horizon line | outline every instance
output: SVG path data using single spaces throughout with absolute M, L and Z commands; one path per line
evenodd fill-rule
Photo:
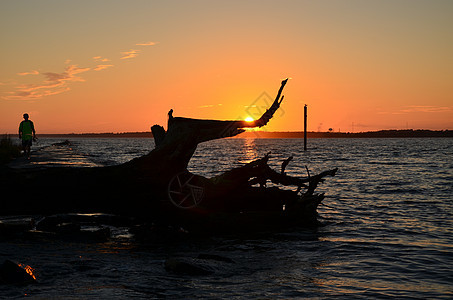
M 401 132 L 399 133 L 408 132 L 446 132 L 453 131 L 453 129 L 444 129 L 440 130 L 426 129 L 379 129 L 381 130 L 361 131 L 354 132 L 346 131 L 307 131 L 307 134 L 329 134 L 333 135 L 344 134 L 361 134 L 378 133 Z M 54 136 L 77 135 L 125 135 L 129 134 L 136 135 L 149 135 L 152 137 L 152 131 L 127 131 L 125 132 L 100 132 L 64 133 L 37 133 L 37 135 L 50 135 Z M 304 131 L 270 131 L 252 130 L 244 132 L 239 135 L 260 134 L 304 134 Z M 1 136 L 16 135 L 18 133 L 2 133 Z

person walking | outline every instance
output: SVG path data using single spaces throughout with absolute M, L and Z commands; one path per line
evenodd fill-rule
M 24 153 L 24 155 L 28 158 L 26 159 L 30 159 L 30 155 L 32 143 L 32 141 L 36 139 L 36 134 L 33 122 L 29 120 L 29 116 L 26 112 L 25 114 L 23 114 L 24 121 L 21 122 L 19 126 L 19 137 L 22 141 L 22 146 Z

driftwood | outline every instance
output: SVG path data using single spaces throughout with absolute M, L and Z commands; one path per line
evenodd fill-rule
M 261 127 L 267 124 L 279 107 L 283 100 L 282 91 L 287 82 L 287 78 L 281 84 L 274 102 L 264 114 L 257 120 L 250 122 L 238 120 L 225 121 L 192 119 L 173 116 L 173 109 L 168 114 L 168 127 L 166 132 L 162 126 L 155 125 L 151 128 L 155 142 L 155 148 L 148 154 L 117 166 L 88 168 L 56 168 L 40 170 L 13 170 L 3 167 L 0 173 L 2 189 L 17 193 L 0 201 L 0 214 L 48 214 L 66 212 L 106 212 L 144 217 L 156 223 L 179 224 L 193 230 L 242 231 L 246 228 L 253 229 L 271 229 L 291 225 L 316 223 L 316 208 L 323 198 L 323 194 L 315 194 L 315 189 L 325 176 L 335 176 L 336 169 L 305 178 L 297 178 L 286 175 L 285 170 L 292 157 L 282 162 L 281 173 L 276 172 L 268 166 L 269 155 L 210 179 L 187 172 L 187 166 L 199 143 L 222 138 L 235 136 L 243 132 L 245 128 Z M 279 185 L 294 187 L 295 191 L 265 186 L 268 181 Z

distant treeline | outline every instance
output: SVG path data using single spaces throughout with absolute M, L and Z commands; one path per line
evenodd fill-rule
M 347 132 L 307 132 L 307 138 L 403 138 L 448 137 L 453 137 L 453 131 L 451 130 L 440 131 L 424 130 L 382 130 L 380 131 L 374 131 L 353 133 Z M 258 131 L 252 132 L 246 132 L 240 135 L 240 137 L 276 138 L 304 138 L 304 132 L 268 132 Z
M 310 138 L 418 138 L 441 137 L 453 137 L 453 130 L 444 130 L 440 131 L 426 130 L 383 130 L 379 131 L 374 131 L 353 133 L 337 132 L 307 132 L 307 137 Z M 69 138 L 73 137 L 78 138 L 82 137 L 91 138 L 152 138 L 153 136 L 151 132 L 127 132 L 123 133 L 106 133 L 60 134 L 40 134 L 39 137 L 62 137 Z M 255 131 L 247 131 L 237 136 L 237 138 L 304 138 L 304 132 L 277 132 Z

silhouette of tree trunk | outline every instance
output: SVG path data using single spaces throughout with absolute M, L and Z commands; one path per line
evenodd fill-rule
M 9 200 L 0 202 L 0 214 L 74 212 L 108 212 L 139 215 L 155 220 L 194 224 L 202 220 L 207 221 L 206 215 L 212 216 L 221 213 L 239 213 L 255 211 L 281 213 L 284 209 L 286 217 L 294 220 L 305 218 L 311 222 L 316 219 L 316 208 L 323 198 L 323 194 L 314 194 L 317 185 L 323 181 L 323 177 L 335 175 L 336 169 L 305 178 L 298 178 L 287 176 L 284 171 L 291 158 L 283 161 L 281 173 L 277 173 L 268 166 L 269 155 L 238 168 L 233 169 L 211 179 L 189 173 L 186 168 L 199 143 L 222 138 L 235 136 L 245 131 L 244 128 L 262 127 L 270 121 L 283 100 L 282 92 L 287 82 L 283 80 L 273 103 L 259 119 L 249 122 L 238 120 L 222 121 L 193 119 L 173 116 L 173 109 L 168 112 L 168 130 L 156 124 L 151 128 L 155 142 L 155 148 L 148 154 L 117 166 L 90 168 L 56 168 L 40 170 L 16 171 L 4 169 L 0 172 L 3 188 L 19 190 L 25 186 L 31 191 L 31 197 L 21 199 L 21 203 Z M 285 190 L 274 187 L 266 188 L 267 181 L 286 186 L 293 186 L 296 190 Z
M 168 112 L 168 130 L 166 131 L 160 125 L 154 125 L 151 129 L 153 133 L 155 142 L 155 148 L 149 154 L 135 159 L 123 165 L 123 168 L 133 168 L 139 171 L 152 175 L 158 175 L 157 179 L 166 183 L 176 174 L 186 169 L 199 143 L 222 138 L 235 136 L 245 131 L 244 128 L 248 128 L 261 127 L 267 124 L 279 107 L 283 100 L 282 91 L 288 79 L 283 80 L 273 103 L 259 119 L 250 122 L 241 120 L 222 121 L 216 120 L 206 120 L 177 117 L 173 117 L 173 109 Z

